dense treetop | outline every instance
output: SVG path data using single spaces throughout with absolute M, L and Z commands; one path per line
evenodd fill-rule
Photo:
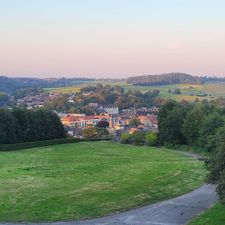
M 68 97 L 67 95 L 63 95 L 55 100 L 46 104 L 46 108 L 61 111 L 67 111 L 81 113 L 92 114 L 96 113 L 95 109 L 88 104 L 92 103 L 98 103 L 99 105 L 108 106 L 106 105 L 119 107 L 121 109 L 132 107 L 150 107 L 154 104 L 156 99 L 159 95 L 161 91 L 157 90 L 148 91 L 144 93 L 138 90 L 130 90 L 126 91 L 120 86 L 113 86 L 107 85 L 103 86 L 102 84 L 98 84 L 95 86 L 88 86 L 81 89 L 79 93 L 74 94 L 73 98 L 74 102 L 70 104 L 67 99 Z

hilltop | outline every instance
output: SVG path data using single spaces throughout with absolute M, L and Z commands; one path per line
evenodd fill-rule
M 202 77 L 194 76 L 189 74 L 183 73 L 168 73 L 166 74 L 154 75 L 150 75 L 140 76 L 130 77 L 127 79 L 127 83 L 135 85 L 140 85 L 144 86 L 153 85 L 163 85 L 182 84 L 202 84 L 208 81 L 225 81 L 225 79 L 224 78 L 212 77 Z

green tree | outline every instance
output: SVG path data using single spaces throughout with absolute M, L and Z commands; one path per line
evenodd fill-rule
M 200 136 L 200 131 L 203 121 L 205 114 L 204 109 L 202 104 L 198 103 L 196 103 L 193 109 L 188 112 L 186 117 L 184 121 L 183 128 L 183 133 L 184 135 L 187 140 L 188 144 L 192 145 L 196 145 L 198 144 L 198 140 Z
M 209 182 L 217 185 L 217 189 L 216 189 L 222 203 L 225 204 L 225 138 L 224 140 L 225 134 L 225 126 L 224 126 L 220 128 L 219 128 L 215 135 L 216 143 L 216 147 L 212 153 L 208 162 L 207 161 L 207 166 L 209 171 L 208 180 Z
M 95 127 L 91 126 L 86 127 L 83 131 L 83 137 L 86 139 L 90 139 L 103 138 L 107 138 L 109 137 L 109 133 L 107 129 L 103 128 Z
M 131 118 L 131 120 L 129 122 L 129 126 L 132 127 L 136 127 L 141 124 L 139 119 L 136 117 L 135 117 Z
M 173 144 L 171 145 L 180 144 L 184 144 L 186 141 L 182 131 L 183 122 L 187 111 L 188 109 L 187 107 L 183 107 L 177 103 L 173 101 L 169 101 L 169 102 L 165 104 L 159 112 L 158 118 L 159 132 L 159 139 L 160 143 L 167 144 Z
M 19 129 L 19 127 L 18 123 L 16 119 L 11 112 L 12 111 L 1 109 L 0 110 L 0 144 L 7 144 L 16 143 L 18 140 L 17 133 L 17 129 Z
M 199 138 L 198 142 L 199 146 L 206 148 L 206 150 L 211 151 L 212 151 L 215 146 L 215 143 L 213 143 L 214 138 L 215 140 L 214 136 L 218 128 L 223 126 L 224 124 L 224 118 L 220 113 L 216 112 L 212 112 L 203 119 L 201 127 L 199 131 Z
M 17 130 L 17 137 L 19 142 L 24 142 L 28 141 L 27 137 L 27 133 L 29 128 L 29 121 L 28 114 L 29 114 L 28 110 L 27 110 L 23 108 L 14 108 L 12 112 L 15 118 L 16 118 L 19 125 L 18 129 Z

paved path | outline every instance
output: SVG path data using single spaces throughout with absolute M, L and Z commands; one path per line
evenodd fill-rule
M 186 224 L 192 218 L 198 214 L 209 208 L 217 201 L 217 197 L 215 191 L 215 187 L 211 185 L 203 185 L 203 186 L 189 193 L 182 196 L 155 204 L 150 205 L 135 209 L 129 211 L 108 216 L 100 218 L 82 221 L 66 222 L 44 223 L 39 223 L 39 225 L 182 225 Z M 36 223 L 23 223 L 22 225 L 28 224 L 33 225 Z M 4 225 L 19 225 L 17 224 L 9 224 L 5 223 Z

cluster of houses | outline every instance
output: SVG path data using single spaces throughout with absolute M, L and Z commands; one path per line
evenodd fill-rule
M 26 108 L 28 109 L 43 108 L 45 104 L 49 102 L 50 101 L 54 101 L 52 100 L 56 99 L 62 95 L 59 93 L 42 93 L 37 95 L 31 96 L 26 96 L 22 98 L 15 100 L 14 100 L 17 106 L 27 107 Z
M 110 106 L 103 106 L 97 103 L 89 103 L 88 106 L 93 108 L 95 113 L 94 115 L 90 115 L 69 113 L 58 113 L 62 123 L 64 125 L 65 129 L 69 135 L 76 137 L 82 137 L 82 133 L 85 128 L 89 126 L 95 126 L 101 121 L 107 121 L 109 124 L 108 130 L 109 130 L 111 134 L 118 135 L 124 132 L 128 132 L 132 133 L 138 130 L 148 130 L 157 131 L 158 125 L 157 116 L 158 108 L 154 106 L 150 108 L 144 107 L 139 108 L 131 107 L 127 109 L 122 109 L 121 111 L 118 107 Z M 20 99 L 15 100 L 17 106 L 22 106 L 28 109 L 42 108 L 47 102 L 52 101 L 60 97 L 62 95 L 59 93 L 40 93 L 39 95 L 31 96 L 27 96 Z M 135 118 L 138 119 L 140 122 L 138 126 L 133 127 L 130 125 L 130 121 Z M 68 97 L 68 103 L 74 103 L 74 95 L 70 94 Z
M 82 137 L 82 130 L 89 126 L 95 126 L 101 121 L 107 121 L 109 124 L 108 130 L 114 135 L 118 135 L 124 132 L 128 132 L 132 133 L 138 130 L 148 130 L 157 131 L 158 125 L 157 116 L 156 114 L 158 110 L 157 107 L 153 107 L 150 109 L 144 108 L 136 109 L 132 108 L 120 111 L 118 107 L 105 107 L 103 113 L 96 115 L 74 114 L 65 114 L 61 113 L 59 114 L 61 121 L 69 135 L 77 137 Z M 130 126 L 130 121 L 135 118 L 140 121 L 139 125 L 134 127 Z

